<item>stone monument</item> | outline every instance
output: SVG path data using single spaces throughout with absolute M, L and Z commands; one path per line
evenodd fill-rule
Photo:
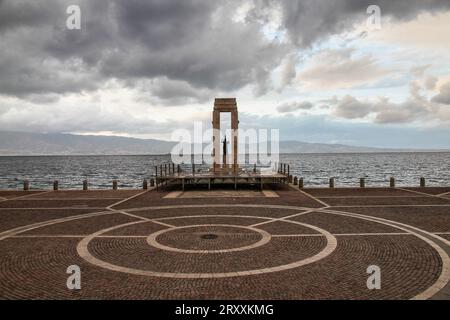
M 238 160 L 238 125 L 239 123 L 238 118 L 237 103 L 235 98 L 216 98 L 214 103 L 213 118 L 212 124 L 213 128 L 213 157 L 214 159 L 213 168 L 214 173 L 223 173 L 227 174 L 231 172 L 235 174 L 239 171 Z M 225 137 L 223 149 L 223 159 L 221 164 L 220 157 L 220 114 L 226 112 L 231 113 L 231 157 L 232 161 L 229 166 L 226 161 L 227 152 L 226 144 L 227 142 Z

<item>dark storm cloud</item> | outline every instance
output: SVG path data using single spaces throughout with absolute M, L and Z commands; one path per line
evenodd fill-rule
M 23 97 L 29 94 L 78 92 L 97 88 L 107 80 L 112 78 L 123 80 L 125 84 L 134 84 L 138 81 L 164 77 L 170 80 L 187 82 L 196 89 L 235 90 L 249 84 L 258 84 L 260 93 L 264 93 L 267 88 L 267 80 L 271 72 L 280 62 L 285 52 L 284 46 L 266 39 L 257 23 L 237 23 L 232 21 L 233 11 L 232 2 L 191 0 L 163 1 L 123 0 L 69 1 L 41 0 L 37 6 L 25 1 L 6 0 L 0 3 L 0 11 L 5 18 L 0 26 L 2 45 L 0 49 L 0 93 Z M 82 16 L 82 30 L 68 30 L 65 26 L 67 4 L 80 4 Z M 157 87 L 154 92 L 166 92 Z
M 348 30 L 357 22 L 364 22 L 368 17 L 366 11 L 369 5 L 377 5 L 381 8 L 382 22 L 387 18 L 392 18 L 405 21 L 413 19 L 419 14 L 423 12 L 436 12 L 450 9 L 450 1 L 446 0 L 335 0 L 331 1 L 327 0 L 281 0 L 281 6 L 283 21 L 283 27 L 287 30 L 291 40 L 298 45 L 305 46 L 309 46 L 319 39 Z M 263 0 L 260 2 L 263 6 L 272 5 L 276 5 L 277 1 L 271 0 Z
M 139 82 L 160 79 L 171 81 L 162 86 L 160 82 L 156 88 L 149 88 L 149 94 L 162 95 L 161 101 L 168 101 L 166 92 L 177 94 L 173 88 L 182 86 L 181 98 L 191 93 L 192 98 L 202 101 L 207 93 L 196 94 L 195 90 L 230 92 L 240 89 L 247 85 L 254 85 L 256 94 L 262 94 L 271 89 L 270 74 L 292 50 L 292 44 L 282 43 L 276 39 L 271 40 L 263 34 L 262 27 L 270 21 L 270 14 L 278 7 L 282 14 L 281 32 L 286 29 L 294 45 L 305 46 L 325 37 L 350 28 L 354 23 L 366 19 L 366 9 L 369 4 L 380 4 L 383 14 L 392 16 L 398 19 L 411 19 L 424 10 L 437 11 L 450 7 L 450 1 L 431 0 L 427 1 L 414 0 L 378 1 L 342 0 L 328 1 L 320 0 L 286 1 L 255 0 L 256 8 L 250 11 L 244 21 L 237 22 L 233 20 L 237 8 L 243 2 L 235 0 L 210 1 L 206 0 L 94 0 L 0 0 L 0 94 L 24 97 L 40 94 L 61 94 L 97 89 L 110 79 L 117 79 L 125 85 L 138 86 Z M 67 16 L 66 9 L 69 4 L 79 4 L 82 12 L 82 30 L 68 30 L 65 25 Z

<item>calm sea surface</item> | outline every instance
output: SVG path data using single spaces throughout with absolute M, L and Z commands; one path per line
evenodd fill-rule
M 397 184 L 404 186 L 418 186 L 420 176 L 426 177 L 428 186 L 450 186 L 450 153 L 372 153 L 370 154 L 286 154 L 280 155 L 280 161 L 290 164 L 291 174 L 304 177 L 305 186 L 327 186 L 329 177 L 336 177 L 336 186 L 357 186 L 361 177 L 366 177 L 366 186 L 387 186 L 390 175 L 396 177 Z M 119 179 L 119 186 L 123 188 L 141 187 L 143 178 L 150 178 L 154 173 L 154 166 L 170 160 L 170 156 L 166 155 L 150 156 L 16 156 L 0 157 L 0 189 L 17 189 L 22 187 L 22 180 L 29 179 L 31 188 L 51 188 L 53 180 L 59 180 L 60 188 L 81 188 L 83 179 L 88 179 L 92 188 L 110 188 L 112 179 Z

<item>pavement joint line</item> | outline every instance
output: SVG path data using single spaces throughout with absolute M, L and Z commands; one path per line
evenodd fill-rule
M 450 200 L 449 198 L 439 196 L 439 195 L 428 194 L 426 193 L 414 190 L 410 190 L 405 188 L 395 188 L 397 189 L 410 192 L 413 193 L 425 195 L 429 197 L 437 198 L 442 199 Z
M 114 209 L 107 207 L 106 209 L 116 213 L 125 215 L 131 217 L 146 221 L 150 221 L 150 219 L 136 215 L 129 213 L 123 210 Z
M 376 207 L 445 207 L 450 206 L 450 204 L 427 204 L 423 205 L 411 204 L 399 205 L 395 205 L 389 204 L 391 205 L 338 205 L 332 206 L 325 208 L 317 208 L 320 209 L 327 209 L 336 207 L 343 208 L 356 208 L 360 207 L 362 208 L 367 207 L 365 208 Z
M 105 207 L 80 207 L 75 206 L 73 207 L 10 207 L 0 207 L 0 210 L 85 210 L 89 209 L 94 210 L 102 210 L 107 208 Z
M 180 209 L 189 208 L 212 208 L 210 207 L 219 208 L 241 207 L 243 208 L 269 208 L 276 209 L 297 210 L 295 211 L 302 210 L 311 210 L 311 207 L 306 207 L 279 205 L 243 204 L 194 204 L 190 205 L 172 205 L 160 206 L 146 207 L 130 208 L 124 209 L 128 212 L 132 212 L 154 210 Z
M 355 198 L 419 198 L 424 197 L 426 196 L 414 195 L 404 195 L 400 196 L 320 196 L 316 198 L 322 199 L 326 198 L 327 199 L 345 199 L 350 198 L 348 199 Z
M 408 235 L 412 235 L 411 233 L 405 232 L 382 232 L 380 233 L 348 233 L 334 234 L 332 235 L 339 236 L 380 236 L 385 236 Z
M 123 198 L 107 198 L 98 197 L 94 198 L 33 198 L 21 199 L 24 201 L 45 201 L 45 200 L 50 201 L 63 200 L 61 201 L 80 200 L 86 201 L 92 200 L 90 201 L 101 200 L 114 200 L 125 199 Z
M 67 217 L 55 219 L 39 222 L 28 225 L 22 226 L 4 231 L 0 233 L 0 241 L 15 235 L 35 229 L 51 225 L 70 221 L 74 220 L 106 215 L 115 213 L 111 211 L 103 211 L 101 212 L 95 212 L 78 215 Z
M 141 220 L 158 224 L 171 228 L 176 227 L 173 225 L 167 224 L 162 222 L 156 221 L 152 219 L 147 218 L 129 213 L 124 210 L 119 210 L 108 208 L 108 210 L 110 210 L 114 212 L 126 215 L 131 217 L 140 219 Z
M 37 195 L 49 193 L 54 191 L 50 190 L 49 190 L 47 191 L 37 192 L 21 196 L 12 198 L 6 198 L 6 200 L 2 200 L 1 202 L 10 201 L 18 199 L 22 199 Z
M 259 216 L 243 215 L 230 215 L 212 214 L 208 214 L 206 215 L 196 215 L 186 216 L 166 217 L 162 217 L 153 219 L 154 221 L 159 220 L 168 220 L 177 219 L 194 218 L 213 217 L 225 217 L 252 218 L 263 219 L 272 220 L 275 218 Z
M 299 188 L 294 187 L 294 185 L 289 184 L 289 188 L 290 187 L 303 194 L 319 203 L 326 207 L 330 207 L 330 205 L 314 196 L 304 191 Z
M 135 198 L 148 192 L 154 189 L 156 187 L 150 187 L 150 188 L 142 192 L 140 192 L 130 197 L 124 199 L 118 202 L 112 204 L 107 207 L 107 209 L 112 209 L 112 207 L 116 206 L 130 200 Z
M 321 234 L 317 234 L 311 233 L 313 234 L 278 234 L 280 235 L 272 234 L 271 236 L 272 238 L 281 237 L 321 237 L 325 236 Z M 331 234 L 334 235 L 335 237 L 335 234 Z
M 387 236 L 394 235 L 392 236 L 401 235 L 412 235 L 411 233 L 403 232 L 387 232 L 385 233 L 330 233 L 334 236 L 383 236 Z M 320 234 L 282 234 L 280 235 L 272 235 L 272 237 L 304 237 L 313 236 L 313 237 L 320 236 L 324 236 Z
M 436 239 L 450 246 L 450 241 L 424 230 L 402 223 L 391 220 L 361 214 L 332 210 L 323 210 L 327 213 L 348 216 L 376 222 L 388 225 L 405 231 L 410 233 L 424 241 L 434 249 L 439 254 L 442 264 L 441 274 L 434 284 L 429 287 L 421 293 L 410 299 L 413 300 L 424 300 L 432 297 L 445 287 L 447 286 L 450 280 L 450 259 L 448 255 L 440 245 L 426 237 L 423 234 Z
M 72 235 L 56 234 L 54 235 L 19 235 L 8 237 L 11 238 L 84 238 L 90 235 Z M 143 235 L 101 235 L 97 237 L 95 238 L 146 238 L 149 236 Z
M 73 235 L 57 234 L 53 235 L 41 234 L 31 235 L 21 235 L 11 236 L 8 238 L 84 238 L 88 236 L 88 234 L 82 235 Z M 414 235 L 406 232 L 388 232 L 386 233 L 330 233 L 334 236 L 383 236 L 410 235 Z M 271 237 L 323 237 L 324 235 L 320 234 L 316 234 L 310 233 L 312 234 L 272 234 Z M 148 238 L 148 235 L 100 235 L 95 238 Z M 450 233 L 433 233 L 436 234 L 450 234 Z M 231 225 L 225 225 L 228 226 L 233 226 Z
M 316 211 L 314 208 L 313 210 L 309 210 L 301 212 L 291 215 L 279 218 L 275 218 L 268 221 L 266 221 L 250 225 L 250 227 L 255 227 L 257 226 L 266 224 L 279 221 L 287 220 L 287 219 L 299 216 L 310 213 Z
M 396 227 L 405 231 L 404 227 L 413 229 L 414 230 L 418 232 L 421 232 L 428 235 L 429 236 L 438 240 L 449 246 L 450 246 L 450 241 L 444 238 L 443 238 L 436 234 L 407 224 L 379 217 L 371 216 L 358 213 L 342 212 L 338 210 L 332 209 L 330 210 L 336 212 L 336 214 L 339 214 L 358 217 L 361 216 L 362 218 L 360 219 L 365 219 L 369 218 L 369 220 L 379 221 L 384 224 L 387 220 L 388 223 L 401 225 L 403 227 Z M 327 212 L 325 209 L 323 212 Z M 449 269 L 450 267 L 450 261 L 449 263 Z M 329 212 L 327 213 L 332 213 L 334 212 Z M 409 232 L 411 231 L 405 230 Z M 347 214 L 342 214 L 345 213 Z M 449 272 L 450 274 L 450 269 Z

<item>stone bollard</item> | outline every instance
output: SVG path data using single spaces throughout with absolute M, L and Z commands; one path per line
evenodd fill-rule
M 57 180 L 56 179 L 53 183 L 53 189 L 54 191 L 58 191 L 59 187 L 59 181 Z
M 299 189 L 302 189 L 304 186 L 304 179 L 302 176 L 300 179 L 299 177 L 298 183 Z
M 294 176 L 293 183 L 294 185 L 298 185 L 298 180 L 297 176 Z
M 155 181 L 152 177 L 150 180 L 150 186 L 153 187 L 155 186 Z
M 291 175 L 289 175 L 288 178 L 289 183 L 292 183 L 293 181 L 293 176 Z
M 144 179 L 143 182 L 143 189 L 146 190 L 148 189 L 148 183 L 146 179 Z
M 88 180 L 83 180 L 83 190 L 86 191 L 88 190 Z
M 335 186 L 335 178 L 330 178 L 329 181 L 329 186 L 330 188 L 334 188 Z
M 112 184 L 113 190 L 117 190 L 118 188 L 118 181 L 117 180 L 113 180 Z
M 29 189 L 29 182 L 28 180 L 24 180 L 23 183 L 23 189 L 24 191 L 28 191 Z
M 360 187 L 363 188 L 365 187 L 365 178 L 360 178 Z
M 422 177 L 420 179 L 420 187 L 424 188 L 426 186 L 425 179 L 426 178 Z
M 395 187 L 395 178 L 394 177 L 390 177 L 390 187 L 393 188 Z

